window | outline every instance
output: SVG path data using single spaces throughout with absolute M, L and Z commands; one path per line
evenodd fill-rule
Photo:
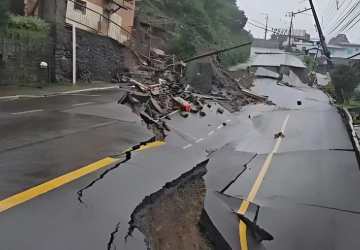
M 86 13 L 86 4 L 88 4 L 84 1 L 80 0 L 75 0 L 74 3 L 74 10 L 79 11 L 83 14 L 85 15 Z

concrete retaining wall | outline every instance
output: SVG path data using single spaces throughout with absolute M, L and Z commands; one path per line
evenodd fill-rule
M 24 40 L 2 39 L 0 41 L 0 85 L 24 84 L 24 85 L 36 83 L 45 83 L 49 81 L 51 73 L 46 70 L 40 69 L 40 62 L 44 61 L 50 65 L 49 69 L 54 68 L 51 64 L 53 55 L 53 47 L 51 42 L 46 40 L 41 42 L 28 41 Z
M 77 30 L 77 71 L 78 79 L 84 81 L 88 80 L 95 81 L 106 81 L 110 82 L 116 75 L 126 69 L 132 68 L 136 63 L 136 59 L 129 49 L 125 47 L 118 42 L 110 38 L 102 36 L 89 32 L 81 30 Z M 56 79 L 60 81 L 70 81 L 72 78 L 72 33 L 70 27 L 69 29 L 65 29 L 62 35 L 63 39 L 63 44 L 56 49 L 55 55 L 57 68 L 56 69 Z

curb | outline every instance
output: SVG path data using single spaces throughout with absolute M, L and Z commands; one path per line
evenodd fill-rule
M 43 98 L 61 95 L 72 94 L 95 91 L 104 90 L 117 89 L 120 87 L 118 86 L 112 86 L 110 87 L 103 87 L 93 88 L 83 89 L 71 91 L 57 92 L 41 95 L 24 95 L 6 96 L 0 97 L 0 100 L 14 100 L 22 98 Z
M 360 167 L 360 144 L 355 131 L 354 129 L 352 116 L 348 110 L 348 109 L 341 107 L 337 107 L 338 110 L 345 124 L 348 134 L 350 138 L 355 151 L 355 152 L 359 167 Z

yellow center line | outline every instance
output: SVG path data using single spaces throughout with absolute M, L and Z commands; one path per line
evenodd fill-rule
M 283 138 L 280 136 L 277 140 L 272 151 L 269 153 L 253 185 L 249 194 L 248 195 L 247 199 L 242 202 L 238 212 L 240 214 L 244 216 L 249 207 L 251 202 L 253 202 L 258 192 L 271 164 L 274 154 L 277 153 Z M 247 228 L 246 224 L 242 221 L 241 220 L 239 226 L 239 230 L 240 244 L 241 250 L 248 250 L 247 233 Z M 284 121 L 282 126 L 281 131 L 284 134 L 290 115 L 287 115 Z
M 73 181 L 91 173 L 106 167 L 119 161 L 119 159 L 107 157 L 98 161 L 61 176 L 36 186 L 14 195 L 4 199 L 0 201 L 0 213 L 30 200 L 62 186 Z M 156 141 L 140 147 L 140 148 L 135 151 L 141 151 L 152 148 L 158 147 L 166 143 L 162 141 L 158 142 Z
M 135 152 L 142 151 L 148 149 L 155 148 L 159 147 L 165 144 L 165 141 L 154 141 L 156 142 L 149 143 L 145 145 L 140 146 L 140 148 L 134 151 L 137 151 Z

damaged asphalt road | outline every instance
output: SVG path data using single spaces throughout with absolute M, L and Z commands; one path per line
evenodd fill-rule
M 1 214 L 0 239 L 5 249 L 146 249 L 156 242 L 165 246 L 157 249 L 177 249 L 165 247 L 177 242 L 178 249 L 331 249 L 359 249 L 360 243 L 356 233 L 360 231 L 360 201 L 356 200 L 360 179 L 359 170 L 351 144 L 340 116 L 321 91 L 304 86 L 295 88 L 277 85 L 273 80 L 263 80 L 256 83 L 252 91 L 269 97 L 278 106 L 256 105 L 244 107 L 241 112 L 234 114 L 227 112 L 219 115 L 216 104 L 204 108 L 207 115 L 191 114 L 187 119 L 175 114 L 167 123 L 171 130 L 166 139 L 166 143 L 158 147 L 132 152 L 132 157 L 84 192 L 84 206 L 77 199 L 77 192 L 99 177 L 104 170 L 95 171 L 77 180 L 6 211 Z M 116 126 L 124 126 L 88 132 L 82 128 L 76 128 L 81 132 L 65 133 L 61 141 L 51 142 L 51 130 L 46 139 L 35 148 L 24 147 L 3 153 L 1 165 L 9 170 L 12 161 L 17 161 L 13 182 L 26 165 L 33 166 L 45 159 L 50 161 L 38 167 L 39 172 L 48 165 L 60 166 L 68 164 L 84 165 L 87 154 L 94 154 L 93 161 L 122 151 L 115 145 L 144 130 L 139 122 L 133 127 L 121 120 Z M 88 125 L 113 121 L 117 117 L 111 117 L 113 107 L 105 102 L 59 112 L 66 117 L 97 120 Z M 33 179 L 29 177 L 28 182 L 16 185 L 0 194 L 4 198 L 46 180 L 46 178 Z M 55 162 L 44 154 L 35 161 L 34 155 L 51 146 L 55 152 L 63 152 Z M 192 230 L 194 245 L 185 244 L 189 239 L 180 235 L 183 224 Z M 143 132 L 143 137 L 127 143 L 124 150 L 150 138 L 150 134 Z M 78 150 L 81 141 L 86 141 L 89 146 L 76 157 L 68 151 Z M 170 206 L 172 199 L 181 201 L 178 209 Z M 185 218 L 197 219 L 196 225 L 188 225 Z M 176 236 L 165 234 L 172 227 L 176 227 Z M 274 139 L 274 135 L 283 130 L 285 136 Z M 246 213 L 240 213 L 241 208 L 248 201 Z M 241 220 L 245 225 L 246 231 L 240 231 Z M 295 103 L 299 98 L 304 102 L 301 107 Z M 53 178 L 63 173 L 55 169 Z M 3 177 L 2 186 L 10 182 Z M 32 120 L 41 114 L 30 114 Z M 169 215 L 175 212 L 179 221 Z M 109 135 L 116 136 L 116 140 L 112 141 Z

